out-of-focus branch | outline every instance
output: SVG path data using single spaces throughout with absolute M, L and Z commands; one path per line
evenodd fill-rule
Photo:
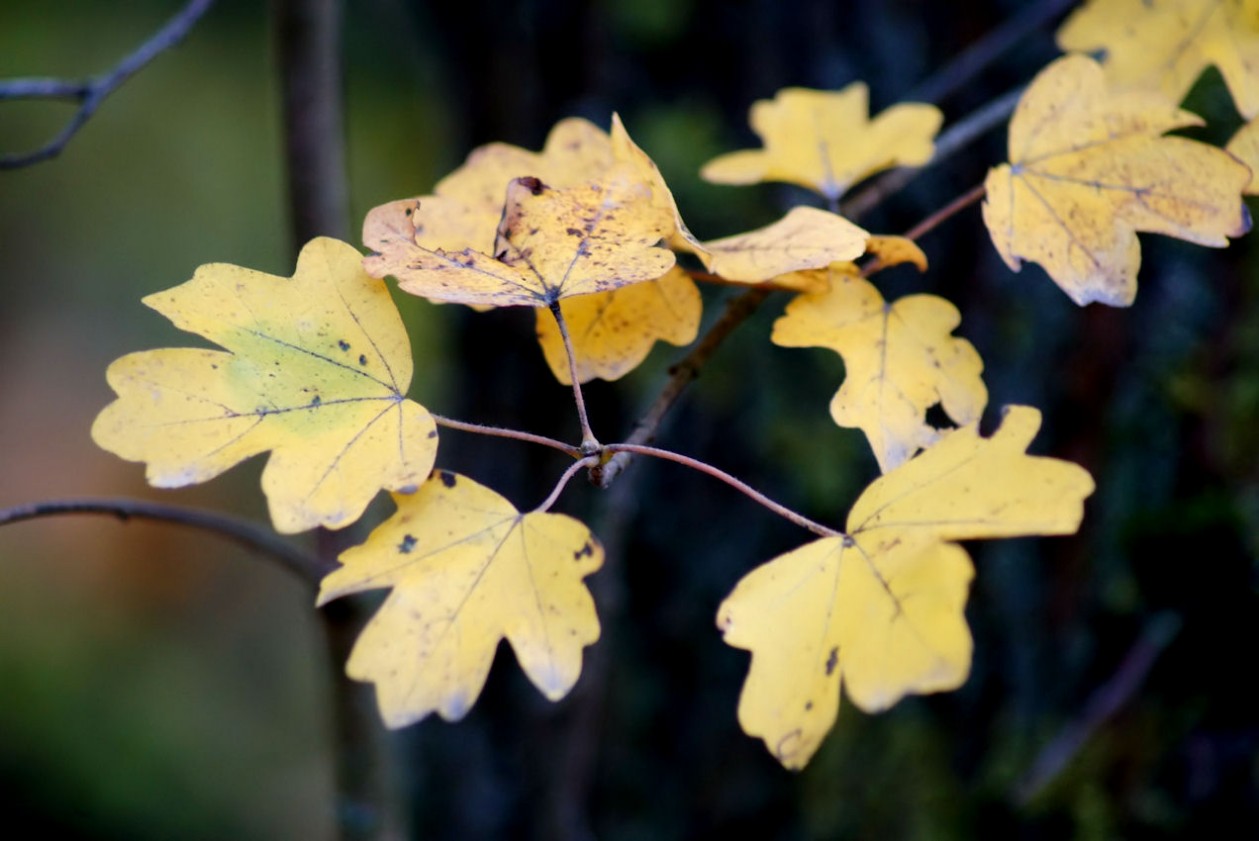
M 72 118 L 56 136 L 45 145 L 29 153 L 0 157 L 0 170 L 24 167 L 56 157 L 94 114 L 107 97 L 160 54 L 181 42 L 214 2 L 214 0 L 192 0 L 149 39 L 105 74 L 77 82 L 54 78 L 20 78 L 0 81 L 0 101 L 23 99 L 46 99 L 78 102 L 79 106 Z
M 216 534 L 278 562 L 313 588 L 336 566 L 300 550 L 277 535 L 270 528 L 216 512 L 157 503 L 142 500 L 105 498 L 101 499 L 71 499 L 29 503 L 0 510 L 0 526 L 18 522 L 56 516 L 91 514 L 111 516 L 123 522 L 142 520 L 170 523 Z

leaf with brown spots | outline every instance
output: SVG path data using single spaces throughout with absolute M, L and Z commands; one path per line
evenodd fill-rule
M 644 360 L 656 341 L 665 341 L 675 345 L 687 345 L 696 338 L 703 303 L 696 285 L 682 269 L 674 267 L 664 277 L 601 293 L 564 298 L 560 305 L 571 339 L 578 378 L 583 383 L 595 378 L 615 380 L 630 372 Z M 537 314 L 537 334 L 547 362 L 557 379 L 564 384 L 571 384 L 568 359 L 557 323 L 550 313 L 539 310 Z
M 1115 306 L 1129 306 L 1135 298 L 1140 257 L 1137 230 L 1163 234 L 1203 245 L 1221 247 L 1250 228 L 1240 195 L 1250 179 L 1249 169 L 1222 150 L 1181 137 L 1162 137 L 1166 131 L 1202 122 L 1154 94 L 1109 92 L 1100 66 L 1084 56 L 1070 56 L 1057 60 L 1038 75 L 1020 101 L 1009 127 L 1009 162 L 990 171 L 985 183 L 987 195 L 982 212 L 995 246 L 1010 268 L 1017 271 L 1024 260 L 1038 263 L 1078 305 L 1096 301 Z
M 841 685 L 855 705 L 868 712 L 885 710 L 907 694 L 943 691 L 961 686 L 969 672 L 972 640 L 963 614 L 973 565 L 956 540 L 1073 533 L 1078 527 L 1093 483 L 1087 472 L 1072 463 L 1025 454 L 1039 426 L 1040 414 L 1030 407 L 1011 407 L 992 438 L 981 438 L 975 424 L 946 434 L 939 443 L 876 481 L 860 496 L 849 515 L 847 534 L 820 539 L 758 567 L 742 579 L 720 608 L 717 621 L 727 644 L 753 653 L 739 705 L 739 721 L 746 734 L 760 738 L 785 767 L 798 770 L 807 763 L 837 719 Z
M 600 631 L 594 603 L 583 579 L 601 567 L 604 551 L 583 523 L 562 514 L 520 512 L 503 497 L 463 476 L 439 470 L 412 495 L 394 495 L 399 510 L 371 533 L 366 542 L 341 554 L 341 567 L 324 578 L 318 598 L 319 606 L 347 594 L 382 588 L 393 589 L 361 634 L 346 665 L 349 677 L 374 684 L 383 721 L 390 728 L 404 727 L 434 712 L 451 721 L 462 718 L 480 695 L 500 640 L 508 640 L 527 676 L 549 700 L 559 700 L 573 687 L 580 673 L 583 648 L 597 640 Z
M 340 528 L 353 523 L 380 489 L 400 490 L 420 484 L 433 467 L 437 444 L 435 423 L 423 407 L 405 398 L 412 376 L 412 356 L 403 323 L 385 285 L 363 273 L 359 251 L 333 239 L 314 239 L 302 250 L 293 278 L 282 278 L 223 263 L 203 266 L 182 286 L 146 297 L 145 302 L 180 327 L 218 343 L 224 350 L 184 348 L 145 351 L 122 357 L 109 367 L 108 380 L 119 396 L 97 417 L 91 433 L 98 445 L 128 460 L 146 462 L 148 482 L 159 487 L 178 487 L 206 481 L 255 454 L 273 451 L 261 479 L 276 530 L 289 533 L 321 526 Z
M 853 184 L 882 170 L 898 166 L 918 166 L 927 163 L 934 153 L 933 141 L 942 121 L 942 113 L 933 105 L 918 103 L 899 103 L 870 120 L 867 85 L 857 81 L 837 92 L 794 88 L 781 89 L 773 100 L 756 101 L 750 111 L 750 125 L 764 142 L 764 149 L 738 151 L 720 156 L 702 167 L 701 177 L 715 183 L 742 185 L 768 181 L 790 182 L 814 190 L 835 203 Z
M 552 188 L 535 178 L 518 178 L 507 186 L 507 198 L 494 245 L 494 256 L 471 249 L 456 251 L 427 248 L 415 242 L 395 242 L 364 262 L 372 275 L 394 275 L 404 291 L 434 300 L 483 305 L 549 307 L 565 297 L 607 291 L 629 284 L 659 278 L 674 265 L 674 254 L 660 244 L 673 225 L 668 213 L 652 203 L 650 188 L 639 180 L 631 168 L 622 166 L 611 169 L 603 179 L 566 189 Z

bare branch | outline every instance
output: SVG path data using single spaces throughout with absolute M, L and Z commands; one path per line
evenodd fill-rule
M 0 527 L 8 524 L 47 517 L 84 514 L 109 515 L 123 522 L 135 519 L 172 523 L 216 534 L 277 561 L 312 586 L 316 586 L 335 566 L 300 550 L 274 533 L 269 527 L 215 512 L 138 500 L 105 498 L 101 499 L 71 499 L 29 503 L 0 510 Z
M 545 436 L 509 428 L 485 425 L 462 421 L 430 413 L 435 422 L 440 426 L 480 435 L 513 439 L 543 445 L 560 451 L 574 458 L 581 458 L 583 454 L 580 448 Z
M 79 106 L 75 114 L 59 133 L 45 145 L 30 153 L 0 157 L 0 170 L 21 168 L 56 157 L 94 114 L 107 97 L 160 54 L 178 44 L 213 4 L 215 0 L 192 0 L 149 39 L 122 60 L 108 73 L 78 82 L 74 82 L 53 78 L 21 78 L 0 81 L 0 101 L 20 99 L 47 99 L 77 101 Z
M 605 445 L 605 451 L 620 454 L 633 453 L 671 461 L 691 468 L 724 482 L 768 509 L 799 526 L 824 537 L 833 537 L 840 536 L 841 532 L 818 523 L 780 504 L 733 476 L 705 462 L 674 452 L 653 447 L 636 445 L 626 443 Z
M 770 294 L 770 290 L 763 288 L 753 288 L 729 300 L 723 313 L 712 325 L 701 340 L 671 370 L 670 376 L 655 400 L 638 422 L 625 444 L 637 446 L 645 445 L 653 441 L 665 416 L 686 388 L 698 375 L 701 368 L 730 333 L 751 315 Z M 605 463 L 591 469 L 591 481 L 598 486 L 607 489 L 615 478 L 629 463 L 632 457 L 632 450 L 622 449 Z

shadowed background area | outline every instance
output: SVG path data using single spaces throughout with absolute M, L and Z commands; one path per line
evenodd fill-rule
M 672 464 L 638 462 L 606 493 L 574 481 L 556 509 L 584 518 L 607 545 L 608 566 L 591 580 L 605 631 L 570 698 L 547 704 L 502 648 L 482 698 L 462 724 L 427 721 L 391 736 L 411 835 L 423 839 L 705 839 L 740 835 L 769 839 L 1202 837 L 1259 821 L 1259 696 L 1248 682 L 1250 644 L 1259 637 L 1259 279 L 1252 234 L 1222 252 L 1144 236 L 1139 298 L 1131 310 L 1078 309 L 1033 265 L 1014 275 L 996 258 L 975 206 L 922 239 L 931 271 L 893 270 L 878 279 L 887 296 L 927 290 L 954 300 L 986 365 L 992 427 L 1003 403 L 1034 403 L 1047 419 L 1035 450 L 1082 462 L 1099 480 L 1080 537 L 970 545 L 978 569 L 968 613 L 976 641 L 973 676 L 958 693 L 910 699 L 873 718 L 843 703 L 836 728 L 805 772 L 790 775 L 734 719 L 748 654 L 724 646 L 713 624 L 718 603 L 750 568 L 801 543 L 806 534 L 711 479 Z M 79 517 L 0 529 L 0 800 L 14 825 L 27 819 L 80 839 L 333 838 L 328 676 L 309 592 L 272 564 L 217 539 L 161 525 Z M 708 239 L 763 225 L 810 196 L 790 188 L 709 186 L 696 173 L 716 153 L 755 145 L 745 110 L 785 85 L 831 88 L 866 80 L 875 111 L 910 96 L 936 96 L 949 124 L 1027 81 L 1058 53 L 1046 23 L 953 90 L 937 70 L 1013 16 L 1060 3 L 770 0 L 464 0 L 454 3 L 365 0 L 348 8 L 344 27 L 348 155 L 353 225 L 375 204 L 425 192 L 478 144 L 499 140 L 538 149 L 555 120 L 577 114 L 606 127 L 614 109 L 664 173 L 693 232 Z M 214 508 L 265 521 L 257 459 L 200 488 L 160 492 L 144 487 L 142 468 L 95 449 L 87 430 L 110 396 L 103 370 L 122 353 L 190 341 L 138 301 L 214 261 L 291 274 L 273 37 L 263 4 L 220 0 L 184 43 L 125 84 L 56 160 L 0 176 L 0 506 L 71 496 L 135 496 Z M 725 343 L 666 423 L 660 444 L 710 461 L 812 518 L 837 525 L 877 468 L 860 433 L 835 427 L 826 410 L 844 367 L 830 351 L 781 349 L 767 342 L 780 294 Z M 411 395 L 437 413 L 577 440 L 571 394 L 548 374 L 527 311 L 480 313 L 397 296 L 411 332 L 417 368 Z M 101 73 L 150 35 L 180 3 L 9 0 L 0 6 L 0 77 Z M 439 465 L 470 474 L 526 508 L 544 498 L 566 463 L 548 449 L 443 431 Z M 873 232 L 899 233 L 980 181 L 1005 152 L 999 127 L 859 221 Z M 586 390 L 595 429 L 605 441 L 625 435 L 682 352 L 661 346 L 636 373 Z M 72 109 L 60 103 L 0 103 L 0 154 L 29 151 L 53 135 Z M 1207 71 L 1186 104 L 1210 124 L 1187 134 L 1218 144 L 1241 123 L 1216 72 Z M 730 293 L 705 289 L 706 323 Z

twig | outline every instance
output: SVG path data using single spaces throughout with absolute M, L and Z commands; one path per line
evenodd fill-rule
M 574 350 L 559 301 L 555 301 L 549 307 L 557 323 L 567 356 L 571 382 L 582 434 L 581 451 L 584 455 L 599 451 L 600 445 L 590 426 L 580 381 L 578 376 Z
M 217 512 L 130 499 L 105 499 L 56 500 L 31 503 L 0 509 L 0 526 L 47 517 L 86 514 L 108 515 L 124 522 L 134 519 L 171 523 L 216 534 L 277 561 L 313 587 L 317 587 L 322 578 L 336 566 L 300 550 L 277 535 L 267 527 Z
M 1026 87 L 1021 86 L 993 100 L 953 124 L 937 137 L 933 155 L 930 161 L 922 167 L 905 167 L 895 169 L 878 178 L 842 205 L 841 214 L 847 218 L 858 218 L 904 188 L 926 170 L 945 161 L 1006 120 L 1015 108 Z
M 574 458 L 581 458 L 583 454 L 580 448 L 555 439 L 533 433 L 502 427 L 485 425 L 462 421 L 430 413 L 435 422 L 440 426 L 481 435 L 506 438 L 543 445 L 560 451 Z
M 1174 613 L 1161 613 L 1150 620 L 1114 674 L 1091 694 L 1080 717 L 1069 722 L 1051 742 L 1043 748 L 1029 770 L 1014 788 L 1013 799 L 1020 805 L 1027 805 L 1060 774 L 1101 727 L 1135 696 L 1157 659 L 1179 632 L 1182 620 Z
M 697 376 L 702 367 L 730 333 L 744 321 L 749 318 L 770 294 L 770 289 L 753 288 L 729 300 L 723 313 L 711 326 L 700 341 L 671 370 L 670 376 L 652 404 L 639 420 L 624 444 L 633 445 L 645 445 L 653 441 L 665 416 L 686 388 Z M 591 469 L 591 481 L 599 487 L 608 488 L 615 478 L 629 464 L 633 452 L 624 448 L 604 463 Z
M 1077 0 L 1043 0 L 1027 7 L 987 33 L 909 92 L 904 100 L 938 103 L 962 88 L 1026 37 L 1068 9 Z
M 776 502 L 735 477 L 705 462 L 674 452 L 654 447 L 623 443 L 606 445 L 603 451 L 615 453 L 633 453 L 668 460 L 691 468 L 718 479 L 734 488 L 760 504 L 795 524 L 824 537 L 840 536 L 841 532 L 818 523 Z
M 590 455 L 582 458 L 575 462 L 566 469 L 549 495 L 538 507 L 534 509 L 534 513 L 544 513 L 552 507 L 572 477 L 582 470 L 596 463 L 600 458 L 596 455 Z
M 0 81 L 0 101 L 14 99 L 47 99 L 76 101 L 80 104 L 72 118 L 50 142 L 30 153 L 0 157 L 0 170 L 20 168 L 56 157 L 94 114 L 105 99 L 152 60 L 184 39 L 197 22 L 213 4 L 214 0 L 192 0 L 149 39 L 106 74 L 78 82 L 49 78 L 24 78 Z
M 906 232 L 903 236 L 908 239 L 917 240 L 960 211 L 982 199 L 986 193 L 985 185 L 981 183 L 933 213 Z

